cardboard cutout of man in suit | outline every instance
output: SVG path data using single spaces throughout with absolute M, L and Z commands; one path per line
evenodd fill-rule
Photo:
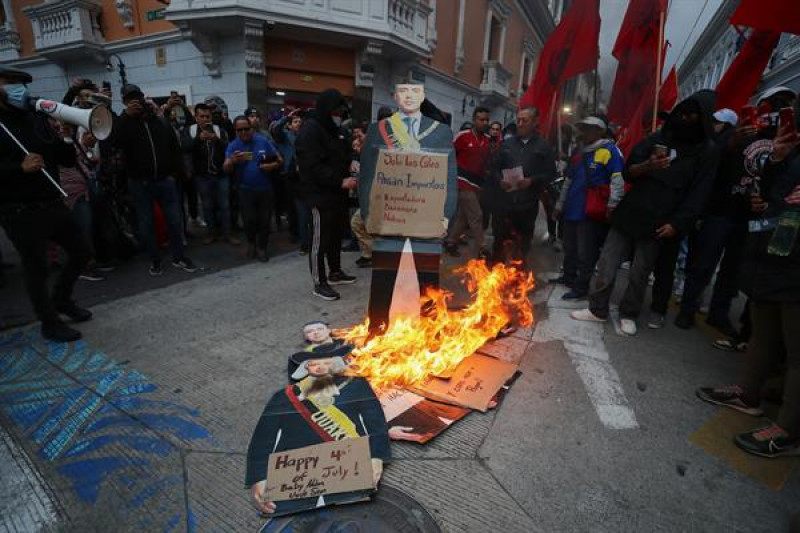
M 447 222 L 455 215 L 457 198 L 457 171 L 455 155 L 452 142 L 453 134 L 449 126 L 423 114 L 420 109 L 425 99 L 424 85 L 403 83 L 395 86 L 394 98 L 399 110 L 390 117 L 370 125 L 362 151 L 359 184 L 360 205 L 363 219 L 369 220 L 370 196 L 380 150 L 389 150 L 442 153 L 448 155 L 446 199 L 442 215 L 442 238 L 446 230 Z M 373 252 L 373 267 L 369 306 L 370 329 L 376 332 L 381 324 L 388 324 L 393 292 L 405 238 L 399 237 L 376 237 Z M 429 286 L 439 286 L 439 265 L 443 239 L 423 239 L 413 238 L 411 242 L 421 293 Z

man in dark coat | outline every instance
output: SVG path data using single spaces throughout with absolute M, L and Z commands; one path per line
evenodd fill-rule
M 530 107 L 521 109 L 517 112 L 516 131 L 515 135 L 503 141 L 496 159 L 492 174 L 485 184 L 485 198 L 492 215 L 492 222 L 494 239 L 492 256 L 494 261 L 500 262 L 504 260 L 506 242 L 517 236 L 520 241 L 520 259 L 526 264 L 531 246 L 539 205 L 539 198 L 544 187 L 556 178 L 555 156 L 550 146 L 537 132 L 539 114 L 536 108 Z M 522 180 L 515 184 L 504 176 L 504 171 L 511 171 L 518 167 L 522 168 Z
M 571 313 L 572 319 L 604 322 L 608 317 L 610 300 L 619 267 L 634 251 L 626 292 L 620 304 L 620 326 L 625 335 L 637 334 L 637 320 L 642 307 L 649 276 L 653 270 L 660 247 L 672 245 L 673 241 L 691 230 L 702 211 L 712 184 L 718 161 L 718 151 L 713 140 L 712 116 L 714 93 L 710 91 L 701 91 L 681 102 L 674 108 L 662 129 L 639 143 L 634 148 L 626 164 L 624 178 L 633 185 L 614 212 L 611 219 L 612 224 L 591 284 L 588 308 Z
M 26 85 L 32 81 L 30 74 L 0 67 L 0 121 L 5 129 L 0 129 L 0 214 L 0 224 L 19 253 L 24 267 L 27 292 L 40 321 L 42 334 L 45 338 L 60 342 L 76 341 L 82 336 L 80 332 L 67 326 L 60 318 L 59 313 L 66 315 L 78 322 L 89 320 L 92 316 L 91 312 L 76 305 L 72 299 L 73 286 L 90 257 L 90 246 L 84 239 L 56 184 L 50 182 L 45 171 L 58 183 L 59 175 L 58 166 L 71 167 L 75 165 L 75 151 L 50 126 L 48 116 L 32 110 Z M 67 253 L 67 260 L 60 273 L 51 294 L 47 287 L 47 247 L 50 240 L 58 243 Z M 12 139 L 11 134 L 30 152 L 26 155 Z
M 325 300 L 337 300 L 341 297 L 330 285 L 355 283 L 356 278 L 343 272 L 341 266 L 341 243 L 343 235 L 343 222 L 347 206 L 347 191 L 357 188 L 357 180 L 348 176 L 351 159 L 351 150 L 341 126 L 342 119 L 347 112 L 348 106 L 341 93 L 335 89 L 328 89 L 319 94 L 315 110 L 307 115 L 295 140 L 295 148 L 300 177 L 300 196 L 311 209 L 311 248 L 309 254 L 309 263 L 314 286 L 313 294 Z M 329 271 L 326 272 L 326 259 Z

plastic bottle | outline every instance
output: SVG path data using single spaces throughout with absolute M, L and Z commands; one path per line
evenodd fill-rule
M 798 234 L 800 231 L 800 209 L 792 208 L 783 212 L 768 245 L 768 254 L 778 256 L 785 257 L 790 255 L 796 243 Z

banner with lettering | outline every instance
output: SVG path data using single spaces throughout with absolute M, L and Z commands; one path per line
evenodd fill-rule
M 369 215 L 366 221 L 367 232 L 375 235 L 426 238 L 438 238 L 444 236 L 446 229 L 443 217 L 447 189 L 448 167 L 448 155 L 428 152 L 393 151 L 380 149 L 370 193 Z
M 375 489 L 368 437 L 359 437 L 334 441 L 270 454 L 268 461 L 268 471 L 267 500 L 275 502 L 308 498 L 317 498 L 327 495 Z

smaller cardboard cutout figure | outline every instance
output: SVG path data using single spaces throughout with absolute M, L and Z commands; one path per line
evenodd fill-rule
M 303 336 L 306 346 L 304 352 L 310 352 L 322 347 L 329 345 L 341 346 L 343 344 L 341 340 L 336 339 L 332 336 L 332 332 L 327 322 L 320 320 L 316 320 L 304 324 L 303 329 Z M 288 365 L 288 372 L 289 382 L 297 381 L 291 377 L 298 367 L 300 363 L 297 359 L 303 352 L 289 356 Z
M 271 454 L 344 439 L 368 437 L 375 488 L 381 476 L 384 462 L 391 459 L 387 425 L 381 406 L 370 385 L 365 378 L 344 376 L 346 365 L 344 358 L 352 347 L 334 342 L 322 344 L 312 350 L 297 353 L 292 358 L 298 365 L 290 377 L 297 382 L 274 394 L 263 411 L 248 447 L 245 485 L 250 489 L 255 506 L 264 513 L 279 516 L 334 504 L 350 503 L 368 498 L 372 490 L 344 493 L 275 502 L 266 501 L 268 459 Z

